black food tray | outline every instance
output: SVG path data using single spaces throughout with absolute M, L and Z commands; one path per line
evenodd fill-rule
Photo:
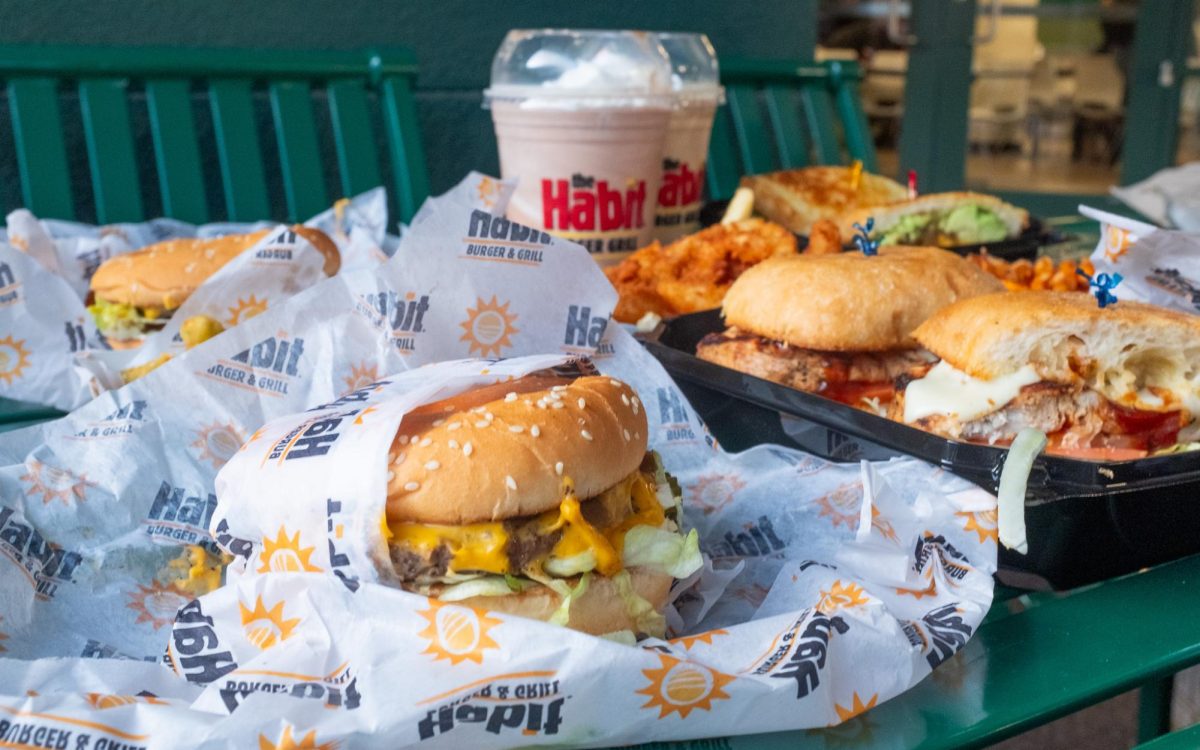
M 1027 556 L 1000 548 L 1001 576 L 1014 585 L 1066 589 L 1200 552 L 1200 455 L 1199 451 L 1127 461 L 1102 462 L 1043 455 L 1035 460 L 1026 496 Z M 916 456 L 996 493 L 1006 448 L 957 442 L 815 395 L 703 361 L 694 355 L 696 344 L 706 334 L 724 328 L 718 312 L 714 310 L 667 319 L 657 341 L 646 341 L 647 348 L 665 367 L 726 449 L 738 451 L 764 442 L 791 445 L 831 460 L 885 459 L 901 455 Z
M 998 242 L 956 246 L 947 249 L 961 255 L 974 254 L 986 249 L 989 255 L 1008 261 L 1023 259 L 1033 260 L 1037 257 L 1039 248 L 1044 245 L 1055 244 L 1063 241 L 1067 238 L 1060 233 L 1046 228 L 1040 220 L 1031 216 L 1030 224 L 1018 237 Z M 701 209 L 700 218 L 702 226 L 706 227 L 719 222 L 730 201 L 710 201 Z M 808 236 L 796 234 L 801 251 L 807 247 Z

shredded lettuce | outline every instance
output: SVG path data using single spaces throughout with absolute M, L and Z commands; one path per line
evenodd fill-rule
M 1189 442 L 1185 443 L 1180 443 L 1164 448 L 1159 449 L 1150 454 L 1153 456 L 1168 455 L 1193 451 L 1200 450 L 1200 442 Z
M 665 635 L 666 627 L 666 621 L 665 616 L 656 611 L 652 604 L 634 591 L 630 575 L 627 570 L 622 570 L 612 579 L 616 586 L 619 594 L 624 602 L 627 612 L 634 621 L 638 631 L 650 636 L 661 637 Z
M 490 575 L 476 578 L 448 586 L 438 595 L 438 599 L 449 602 L 458 601 L 479 596 L 491 597 L 512 595 L 514 590 L 504 576 L 496 576 Z
M 546 572 L 555 577 L 566 578 L 593 570 L 597 564 L 595 553 L 590 549 L 576 555 L 565 558 L 550 557 L 544 562 L 543 567 Z
M 123 339 L 141 337 L 147 329 L 162 327 L 165 323 L 164 315 L 155 310 L 142 310 L 132 305 L 101 300 L 96 300 L 88 309 L 92 316 L 99 331 L 106 336 Z
M 555 579 L 549 579 L 546 583 L 562 597 L 560 605 L 549 619 L 549 623 L 565 626 L 569 623 L 570 608 L 575 599 L 579 598 L 587 591 L 591 577 L 591 573 L 586 573 L 581 576 L 578 584 L 573 588 L 563 580 Z
M 626 629 L 603 634 L 602 633 L 599 637 L 610 641 L 629 646 L 635 646 L 637 642 L 636 634 L 630 630 Z
M 651 451 L 655 467 L 655 475 L 656 497 L 663 508 L 669 510 L 674 509 L 678 510 L 682 501 L 682 492 L 680 486 L 673 476 L 666 472 L 660 456 L 656 451 Z
M 698 534 L 694 528 L 685 536 L 664 529 L 647 526 L 637 526 L 626 532 L 622 556 L 623 563 L 627 566 L 639 566 L 651 568 L 681 579 L 690 575 L 702 566 L 703 562 L 699 547 Z

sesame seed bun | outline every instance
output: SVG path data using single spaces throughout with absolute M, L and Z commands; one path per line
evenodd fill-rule
M 1003 290 L 1001 281 L 952 252 L 932 247 L 895 247 L 883 247 L 875 257 L 856 252 L 770 259 L 746 271 L 732 286 L 722 303 L 726 324 L 768 338 L 803 348 L 827 351 L 884 351 L 916 347 L 911 332 L 937 310 L 960 299 Z
M 645 411 L 634 391 L 625 383 L 606 377 L 582 377 L 572 381 L 553 377 L 531 376 L 514 381 L 479 388 L 421 408 L 405 416 L 390 451 L 387 514 L 389 523 L 469 524 L 525 516 L 556 508 L 562 502 L 562 482 L 569 477 L 579 498 L 585 499 L 610 488 L 639 467 L 646 453 L 648 433 Z
M 184 238 L 169 240 L 109 259 L 98 267 L 89 285 L 97 300 L 160 310 L 172 310 L 178 307 L 194 292 L 196 288 L 230 261 L 275 230 L 271 229 L 247 234 L 228 235 L 216 238 Z M 340 256 L 336 246 L 329 237 L 317 229 L 297 225 L 289 228 L 301 235 L 325 256 L 324 272 L 332 277 L 340 266 Z

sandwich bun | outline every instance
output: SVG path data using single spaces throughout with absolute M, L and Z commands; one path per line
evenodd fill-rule
M 639 631 L 637 624 L 629 614 L 613 579 L 593 574 L 585 592 L 571 603 L 567 627 L 594 635 L 601 635 L 623 630 Z M 544 621 L 549 620 L 561 604 L 562 598 L 548 586 L 536 585 L 520 593 L 494 597 L 478 596 L 456 601 L 450 604 L 469 606 Z M 670 575 L 639 567 L 626 568 L 630 576 L 633 591 L 651 604 L 657 613 L 665 609 L 673 579 Z M 568 581 L 573 587 L 577 581 Z M 430 594 L 436 598 L 435 590 Z
M 1129 400 L 1129 394 L 1149 385 L 1176 391 L 1200 391 L 1200 317 L 1135 301 L 1120 301 L 1101 310 L 1092 295 L 1075 292 L 1030 291 L 988 295 L 960 301 L 939 311 L 917 329 L 914 335 L 921 344 L 959 370 L 979 379 L 992 379 L 1031 364 L 1044 380 L 1061 383 L 1085 382 L 1115 402 Z
M 1028 212 L 991 195 L 966 191 L 927 194 L 916 198 L 880 206 L 862 208 L 843 214 L 838 223 L 843 237 L 851 237 L 856 234 L 855 223 L 864 225 L 869 218 L 875 218 L 873 234 L 884 234 L 895 226 L 903 217 L 916 214 L 949 212 L 961 205 L 975 205 L 993 212 L 1006 227 L 1009 237 L 1017 237 L 1028 225 Z
M 935 247 L 883 247 L 875 257 L 856 252 L 770 259 L 746 271 L 731 287 L 722 304 L 726 324 L 768 338 L 803 348 L 827 351 L 884 351 L 916 347 L 911 332 L 937 310 L 960 299 L 1004 290 L 1001 281 L 955 254 Z
M 178 307 L 206 280 L 226 264 L 275 230 L 268 229 L 246 234 L 237 234 L 214 238 L 182 238 L 165 241 L 111 258 L 100 265 L 92 277 L 90 287 L 97 300 L 131 305 L 145 309 L 172 310 Z M 290 229 L 303 237 L 325 256 L 324 270 L 327 275 L 333 276 L 340 266 L 340 256 L 335 243 L 324 233 L 317 229 L 296 225 Z
M 589 376 L 571 380 L 553 377 L 535 376 L 478 388 L 415 410 L 404 417 L 390 451 L 387 509 L 388 523 L 467 524 L 531 515 L 559 507 L 565 478 L 570 478 L 581 501 L 610 488 L 639 467 L 647 450 L 648 431 L 645 411 L 631 387 L 608 377 Z
M 765 174 L 743 177 L 739 184 L 754 191 L 754 211 L 798 234 L 809 235 L 815 222 L 821 219 L 835 219 L 846 212 L 862 207 L 892 203 L 903 199 L 907 194 L 906 188 L 890 178 L 864 171 L 860 174 L 857 186 L 852 185 L 852 168 L 839 166 L 818 166 L 779 171 Z

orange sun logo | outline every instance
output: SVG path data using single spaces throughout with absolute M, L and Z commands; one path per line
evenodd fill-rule
M 263 547 L 260 557 L 262 563 L 257 573 L 284 572 L 322 572 L 321 568 L 311 563 L 310 559 L 315 551 L 315 547 L 302 547 L 298 530 L 293 537 L 288 537 L 285 527 L 281 526 L 275 539 L 263 538 Z
M 658 708 L 660 720 L 672 713 L 677 713 L 684 719 L 694 710 L 711 711 L 713 701 L 731 697 L 722 689 L 736 678 L 694 663 L 684 661 L 661 653 L 657 655 L 661 662 L 661 668 L 642 670 L 643 674 L 651 683 L 635 693 L 647 696 L 648 700 L 641 708 Z
M 233 423 L 223 423 L 215 422 L 197 430 L 195 439 L 190 445 L 197 451 L 199 460 L 210 462 L 214 469 L 220 469 L 239 449 L 244 441 L 244 435 Z
M 280 601 L 268 609 L 264 604 L 261 596 L 257 596 L 252 609 L 239 601 L 241 621 L 247 640 L 261 650 L 265 650 L 291 636 L 293 629 L 301 622 L 300 618 L 286 619 L 283 612 L 284 602 Z
M 1115 262 L 1122 256 L 1126 254 L 1131 244 L 1130 235 L 1128 231 L 1112 225 L 1104 225 L 1105 255 L 1110 262 Z
M 483 358 L 502 356 L 504 348 L 513 346 L 511 336 L 521 331 L 513 325 L 518 316 L 509 312 L 510 301 L 500 304 L 494 294 L 490 302 L 484 302 L 481 298 L 477 298 L 476 307 L 467 309 L 467 320 L 459 324 L 465 331 L 459 340 L 469 342 L 469 352 Z
M 15 340 L 10 334 L 0 340 L 0 380 L 4 381 L 6 385 L 11 385 L 14 380 L 20 378 L 24 370 L 30 363 L 30 352 L 24 348 L 25 340 Z
M 937 593 L 936 584 L 930 576 L 929 586 L 924 589 L 919 589 L 895 588 L 896 594 L 912 596 L 918 600 L 931 596 L 936 596 Z
M 35 459 L 29 459 L 26 465 L 28 471 L 19 478 L 28 484 L 27 492 L 31 497 L 40 493 L 44 505 L 57 500 L 68 506 L 72 505 L 72 500 L 80 502 L 86 500 L 86 488 L 92 484 L 84 475 L 75 475 L 68 471 L 51 466 Z
M 149 622 L 157 630 L 172 623 L 178 610 L 190 601 L 189 597 L 173 584 L 163 584 L 156 580 L 149 586 L 138 585 L 138 591 L 127 593 L 129 600 L 125 606 L 139 613 L 134 623 L 138 624 Z
M 844 585 L 840 580 L 836 580 L 828 591 L 820 590 L 820 598 L 815 608 L 826 615 L 831 615 L 836 612 L 865 604 L 869 601 L 863 588 L 851 582 Z
M 376 382 L 381 378 L 377 365 L 375 365 L 365 360 L 358 365 L 352 365 L 350 374 L 344 378 L 347 391 L 354 391 Z
M 862 484 L 854 483 L 840 486 L 820 497 L 816 501 L 820 509 L 819 516 L 830 518 L 832 523 L 835 528 L 845 525 L 851 528 L 856 527 L 860 514 Z
M 727 474 L 713 473 L 702 475 L 688 488 L 692 499 L 701 506 L 704 514 L 708 515 L 726 506 L 732 501 L 735 494 L 747 485 L 736 474 Z
M 235 326 L 266 311 L 268 306 L 267 299 L 258 300 L 255 295 L 251 294 L 245 299 L 239 298 L 236 304 L 228 309 L 229 315 L 224 322 L 227 327 Z
M 499 186 L 493 179 L 486 177 L 482 177 L 477 187 L 478 195 L 478 199 L 484 207 L 489 208 L 494 206 L 496 198 L 499 193 Z
M 273 742 L 264 735 L 260 734 L 259 739 L 259 750 L 336 750 L 338 743 L 334 741 L 317 744 L 316 730 L 311 730 L 298 740 L 293 734 L 294 728 L 290 725 L 286 725 L 278 741 Z
M 481 665 L 486 650 L 499 648 L 499 644 L 491 638 L 490 631 L 502 621 L 488 616 L 486 611 L 437 601 L 430 599 L 430 609 L 417 612 L 430 624 L 416 635 L 428 640 L 429 645 L 421 654 L 433 654 L 434 660 L 447 659 L 454 665 L 469 660 Z
M 162 705 L 167 705 L 153 695 L 147 694 L 138 696 L 132 695 L 105 694 L 92 692 L 84 694 L 87 702 L 95 708 L 101 710 L 142 702 L 149 704 Z
M 854 691 L 851 704 L 848 708 L 835 703 L 835 709 L 839 718 L 839 722 L 844 722 L 849 720 L 864 713 L 875 706 L 878 700 L 878 694 L 873 694 L 870 698 L 868 702 L 864 703 L 858 694 Z
M 966 518 L 964 530 L 969 531 L 975 531 L 978 535 L 981 544 L 990 539 L 994 543 L 998 541 L 997 511 L 994 509 L 976 512 L 958 512 L 954 515 Z
M 669 643 L 677 643 L 683 646 L 684 649 L 690 649 L 697 643 L 705 643 L 712 646 L 714 637 L 722 635 L 728 635 L 728 631 L 721 629 L 715 629 L 698 634 L 671 639 Z

